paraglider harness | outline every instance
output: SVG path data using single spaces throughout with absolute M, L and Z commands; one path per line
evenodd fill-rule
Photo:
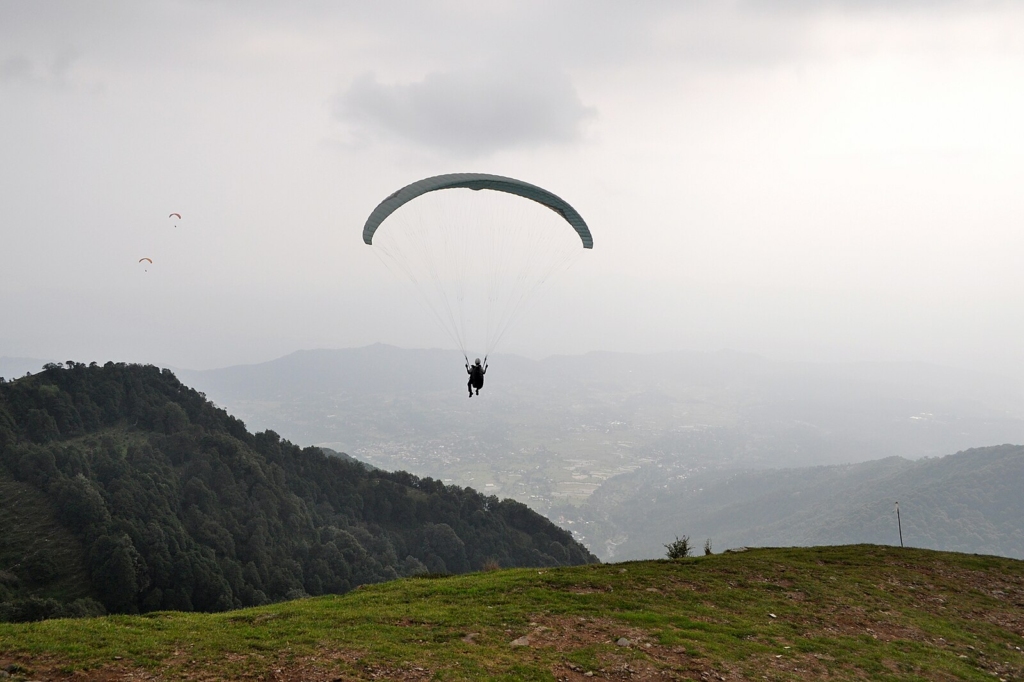
M 487 358 L 485 357 L 481 366 L 479 359 L 472 366 L 469 364 L 468 357 L 464 356 L 466 361 L 466 368 L 469 378 L 467 385 L 469 392 L 469 397 L 473 397 L 475 388 L 477 396 L 479 393 L 479 389 L 482 388 L 484 381 L 484 375 L 487 369 Z

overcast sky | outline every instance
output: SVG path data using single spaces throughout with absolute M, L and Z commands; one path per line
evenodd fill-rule
M 299 349 L 386 342 L 408 347 L 451 346 L 431 317 L 359 239 L 363 221 L 378 202 L 397 188 L 425 176 L 466 170 L 514 176 L 548 188 L 572 203 L 591 225 L 596 247 L 547 288 L 507 338 L 503 350 L 536 356 L 591 350 L 737 349 L 785 360 L 921 360 L 1020 375 L 1024 366 L 1024 2 L 574 2 L 27 2 L 0 0 L 0 355 L 89 361 L 130 360 L 198 369 L 265 360 Z

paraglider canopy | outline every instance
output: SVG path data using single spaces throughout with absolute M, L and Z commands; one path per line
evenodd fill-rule
M 569 268 L 579 255 L 594 245 L 588 225 L 572 205 L 546 189 L 511 177 L 479 173 L 455 173 L 424 178 L 395 191 L 378 204 L 365 221 L 361 237 L 391 270 L 405 275 L 449 337 L 466 357 L 471 349 L 491 354 L 523 311 L 532 293 L 550 277 Z
M 172 213 L 169 215 L 169 219 L 171 217 L 176 217 L 179 219 L 181 219 L 181 215 L 178 213 Z
M 151 259 L 147 257 L 142 257 L 144 258 L 140 258 L 138 262 L 140 263 L 144 261 L 148 261 L 151 265 L 153 263 L 152 259 Z
M 369 216 L 364 226 L 363 239 L 366 244 L 371 245 L 374 233 L 385 219 L 404 204 L 426 193 L 444 189 L 465 188 L 476 190 L 493 190 L 516 195 L 532 200 L 549 208 L 563 217 L 578 233 L 585 249 L 593 249 L 593 241 L 589 228 L 578 212 L 568 203 L 556 195 L 540 187 L 516 179 L 496 175 L 473 173 L 456 173 L 430 177 L 413 183 L 394 192 L 381 202 Z

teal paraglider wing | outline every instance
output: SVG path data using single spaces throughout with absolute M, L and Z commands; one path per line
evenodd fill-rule
M 588 226 L 578 212 L 568 203 L 556 195 L 538 186 L 511 178 L 495 175 L 471 173 L 457 173 L 435 176 L 423 179 L 401 188 L 384 199 L 368 217 L 363 230 L 363 239 L 366 244 L 372 244 L 373 235 L 386 218 L 403 205 L 424 194 L 442 189 L 465 188 L 476 190 L 492 190 L 517 195 L 544 205 L 562 216 L 565 220 L 580 236 L 584 248 L 589 249 L 593 248 L 593 240 Z

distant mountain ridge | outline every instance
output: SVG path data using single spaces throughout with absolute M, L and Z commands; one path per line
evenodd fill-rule
M 178 374 L 219 403 L 238 411 L 264 428 L 272 428 L 304 442 L 336 442 L 338 429 L 350 427 L 349 438 L 359 439 L 366 417 L 373 418 L 376 408 L 389 408 L 374 425 L 376 432 L 388 430 L 383 422 L 405 398 L 413 397 L 440 425 L 475 414 L 499 416 L 512 407 L 543 400 L 545 407 L 568 413 L 582 401 L 594 401 L 603 415 L 617 405 L 601 392 L 622 394 L 618 408 L 635 411 L 639 402 L 655 408 L 710 405 L 728 411 L 727 415 L 695 413 L 691 419 L 728 423 L 739 420 L 764 427 L 781 423 L 804 423 L 826 435 L 836 434 L 878 446 L 885 451 L 858 458 L 851 451 L 849 461 L 893 455 L 906 457 L 935 456 L 984 443 L 1024 441 L 1024 392 L 1016 384 L 978 373 L 922 363 L 784 363 L 732 351 L 638 354 L 599 352 L 534 360 L 513 356 L 492 357 L 481 407 L 465 405 L 463 359 L 454 351 L 411 349 L 376 344 L 360 348 L 298 351 L 269 362 L 201 371 L 180 370 Z M 330 415 L 336 409 L 356 423 L 342 426 L 329 420 L 309 420 L 315 410 Z M 885 427 L 889 434 L 873 434 L 864 424 Z M 952 447 L 937 440 L 958 440 Z M 622 411 L 620 418 L 634 417 Z
M 697 546 L 710 537 L 718 550 L 742 546 L 809 546 L 863 543 L 899 545 L 899 531 L 893 503 L 900 502 L 903 539 L 907 546 L 1024 559 L 1024 445 L 1005 445 L 970 450 L 943 457 L 912 461 L 896 457 L 851 465 L 769 470 L 718 471 L 695 473 L 651 467 L 607 481 L 580 509 L 566 510 L 577 527 L 584 527 L 592 547 L 606 559 L 622 560 L 657 557 L 664 554 L 664 545 L 678 535 L 689 535 Z
M 270 431 L 251 434 L 242 423 L 179 382 L 170 371 L 148 366 L 108 363 L 104 365 L 48 364 L 40 373 L 0 384 L 0 520 L 7 521 L 0 529 L 0 619 L 19 620 L 107 611 L 132 612 L 160 609 L 215 611 L 312 594 L 344 592 L 358 585 L 421 573 L 460 573 L 492 566 L 549 566 L 597 561 L 567 533 L 519 503 L 399 472 L 385 472 L 314 447 L 299 448 Z

